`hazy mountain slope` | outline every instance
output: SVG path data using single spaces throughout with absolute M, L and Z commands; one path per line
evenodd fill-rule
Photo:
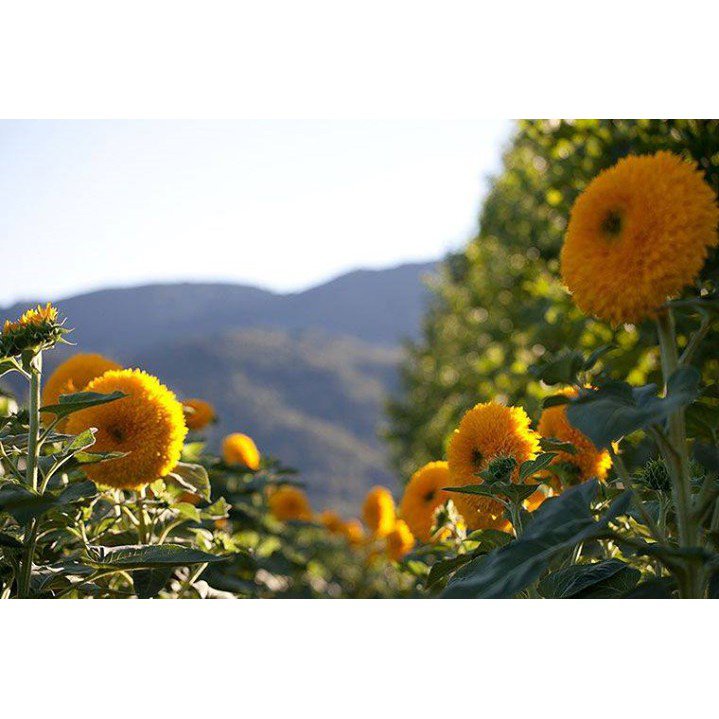
M 431 264 L 413 264 L 382 271 L 356 271 L 301 293 L 280 295 L 249 287 L 224 284 L 178 284 L 104 290 L 62 300 L 56 304 L 75 330 L 70 337 L 77 348 L 60 348 L 47 356 L 47 370 L 74 351 L 101 351 L 127 366 L 140 366 L 157 375 L 183 397 L 202 396 L 216 405 L 223 422 L 212 431 L 211 440 L 216 447 L 220 436 L 231 431 L 245 431 L 255 437 L 261 449 L 300 469 L 315 502 L 356 507 L 365 490 L 375 482 L 392 482 L 386 468 L 385 450 L 377 438 L 385 395 L 395 382 L 400 340 L 417 335 L 427 292 L 421 278 L 433 268 Z M 0 312 L 0 319 L 15 317 L 32 303 L 22 303 Z

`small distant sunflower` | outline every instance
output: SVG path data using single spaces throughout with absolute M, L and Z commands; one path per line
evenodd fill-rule
M 355 519 L 344 522 L 342 527 L 341 532 L 346 538 L 349 544 L 354 546 L 359 545 L 364 541 L 364 531 L 361 523 Z
M 260 454 L 254 442 L 249 436 L 239 433 L 234 433 L 225 437 L 223 441 L 222 450 L 223 459 L 226 464 L 236 464 L 243 465 L 252 470 L 257 470 L 260 465 Z
M 27 350 L 39 351 L 53 346 L 66 331 L 58 321 L 58 310 L 48 302 L 44 307 L 39 305 L 35 308 L 27 310 L 17 321 L 6 320 L 0 338 L 0 356 L 13 356 L 18 355 Z
M 343 533 L 344 523 L 341 517 L 337 513 L 332 510 L 325 510 L 320 514 L 319 519 L 320 523 L 332 534 L 339 534 Z
M 669 152 L 660 152 L 650 156 L 630 156 L 598 175 L 574 203 L 561 256 L 561 277 L 581 310 L 616 325 L 627 322 L 635 323 L 651 316 L 669 298 L 674 297 L 697 277 L 710 249 L 718 244 L 717 227 L 719 211 L 715 194 L 694 165 Z
M 386 541 L 387 553 L 392 560 L 399 561 L 410 552 L 415 545 L 415 539 L 407 524 L 402 520 L 397 520 L 393 528 L 386 536 Z
M 100 354 L 79 353 L 72 356 L 59 365 L 45 382 L 42 393 L 42 405 L 47 406 L 57 404 L 61 395 L 70 394 L 83 391 L 89 382 L 102 375 L 107 371 L 121 369 L 120 365 Z M 53 416 L 48 413 L 43 415 L 43 423 L 49 423 Z M 57 424 L 60 430 L 65 426 L 66 420 Z
M 570 424 L 567 417 L 567 408 L 566 403 L 545 408 L 542 413 L 538 425 L 538 430 L 541 436 L 571 443 L 576 448 L 576 453 L 558 452 L 552 463 L 565 463 L 577 468 L 578 472 L 577 481 L 582 482 L 594 477 L 605 480 L 612 463 L 608 451 L 598 449 L 588 437 Z M 569 397 L 574 397 L 578 394 L 574 388 L 568 388 L 561 392 Z
M 138 369 L 109 370 L 88 384 L 86 390 L 101 393 L 124 392 L 127 396 L 109 403 L 85 409 L 71 415 L 68 419 L 66 431 L 71 434 L 78 434 L 91 427 L 97 428 L 96 441 L 91 450 L 98 452 L 125 452 L 125 456 L 85 466 L 85 471 L 89 478 L 99 484 L 117 488 L 136 489 L 167 475 L 179 461 L 186 432 L 182 408 L 175 395 L 154 377 Z
M 308 521 L 311 519 L 312 515 L 311 507 L 308 499 L 303 491 L 296 487 L 286 485 L 278 488 L 269 495 L 268 502 L 270 511 L 275 518 L 281 521 L 301 520 Z
M 384 487 L 376 486 L 369 491 L 366 497 L 363 507 L 363 516 L 364 522 L 374 538 L 383 538 L 391 531 L 395 524 L 396 518 L 395 504 L 391 493 Z
M 183 406 L 185 410 L 185 421 L 189 430 L 201 430 L 216 420 L 216 414 L 214 408 L 210 403 L 204 400 L 195 398 L 191 398 L 183 401 Z
M 450 439 L 447 457 L 452 486 L 463 486 L 482 483 L 479 473 L 486 469 L 492 460 L 499 458 L 512 458 L 516 463 L 511 479 L 516 483 L 519 479 L 519 467 L 522 463 L 535 457 L 539 449 L 539 435 L 530 428 L 530 421 L 524 410 L 518 407 L 506 407 L 492 401 L 477 405 L 466 413 Z M 510 524 L 503 518 L 503 506 L 492 498 L 475 495 L 452 493 L 452 499 L 470 529 L 497 529 L 508 531 Z
M 442 490 L 450 484 L 450 476 L 447 462 L 442 461 L 430 462 L 413 474 L 405 489 L 400 505 L 400 514 L 407 524 L 414 535 L 420 541 L 428 544 L 432 539 L 431 531 L 434 521 L 434 513 L 437 508 L 450 498 L 450 494 Z

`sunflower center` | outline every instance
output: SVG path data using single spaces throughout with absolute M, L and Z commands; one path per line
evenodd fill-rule
M 424 496 L 424 501 L 429 503 L 430 502 L 434 499 L 435 495 L 435 491 L 432 489 L 427 492 Z
M 117 443 L 121 443 L 125 439 L 125 435 L 121 428 L 115 426 L 111 426 L 106 429 L 108 433 Z
M 615 239 L 620 235 L 622 228 L 622 217 L 618 210 L 609 210 L 602 221 L 601 226 L 601 231 L 611 239 Z
M 476 448 L 472 450 L 471 460 L 476 470 L 479 470 L 482 464 L 484 458 L 480 450 Z

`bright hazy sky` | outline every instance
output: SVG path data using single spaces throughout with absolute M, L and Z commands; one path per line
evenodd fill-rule
M 55 299 L 101 287 L 185 280 L 221 280 L 252 284 L 279 291 L 297 291 L 358 267 L 382 268 L 403 262 L 433 259 L 462 244 L 473 233 L 488 174 L 498 170 L 501 150 L 511 130 L 510 121 L 347 121 L 0 121 L 0 305 L 23 299 Z

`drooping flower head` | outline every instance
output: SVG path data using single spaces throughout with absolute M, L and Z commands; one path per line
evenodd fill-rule
M 717 226 L 719 211 L 715 194 L 694 165 L 669 152 L 659 152 L 651 156 L 630 156 L 598 175 L 578 198 L 572 210 L 561 257 L 561 277 L 581 310 L 616 325 L 627 322 L 635 323 L 651 316 L 668 299 L 677 295 L 698 276 L 710 248 L 718 245 Z
M 395 561 L 399 561 L 411 551 L 415 544 L 415 538 L 406 523 L 402 520 L 397 520 L 393 528 L 386 536 L 386 546 L 388 556 Z
M 552 438 L 571 443 L 576 450 L 575 454 L 559 451 L 553 461 L 554 464 L 561 463 L 568 464 L 577 469 L 577 482 L 582 482 L 594 477 L 604 481 L 611 466 L 611 458 L 608 451 L 598 449 L 588 437 L 569 423 L 567 416 L 567 406 L 563 404 L 548 407 L 543 410 L 538 425 L 538 431 L 544 438 Z M 567 388 L 561 392 L 569 397 L 574 397 L 578 394 L 574 388 Z
M 376 486 L 369 491 L 365 499 L 363 507 L 363 521 L 374 538 L 383 538 L 391 531 L 394 526 L 396 519 L 396 513 L 394 500 L 389 490 L 383 487 Z
M 269 495 L 268 502 L 270 511 L 275 518 L 281 521 L 301 520 L 306 521 L 310 521 L 312 517 L 312 510 L 308 499 L 303 491 L 296 487 L 289 485 L 283 485 L 275 490 Z
M 16 321 L 6 320 L 0 338 L 0 356 L 13 356 L 18 355 L 27 350 L 39 351 L 53 346 L 62 336 L 66 331 L 58 321 L 58 310 L 48 302 L 44 307 L 40 305 L 33 309 L 28 310 Z
M 260 465 L 260 454 L 254 442 L 249 436 L 239 433 L 233 433 L 224 438 L 222 446 L 222 454 L 225 463 L 230 465 L 235 464 L 242 465 L 254 471 L 258 469 Z
M 76 393 L 83 391 L 90 382 L 110 370 L 119 370 L 122 366 L 100 354 L 84 353 L 79 353 L 72 356 L 60 364 L 49 377 L 44 385 L 42 393 L 42 405 L 47 406 L 57 404 L 61 395 Z M 51 414 L 43 414 L 43 422 L 48 423 L 51 418 Z M 58 428 L 62 429 L 66 424 L 66 420 L 58 423 Z
M 216 420 L 216 414 L 214 408 L 210 403 L 204 400 L 196 398 L 191 398 L 183 401 L 183 406 L 185 413 L 185 421 L 189 430 L 201 430 Z
M 525 411 L 518 407 L 507 407 L 493 401 L 476 405 L 466 413 L 451 437 L 448 448 L 448 464 L 452 486 L 463 486 L 482 483 L 483 479 L 477 475 L 486 469 L 493 460 L 506 457 L 514 460 L 514 470 L 510 479 L 517 483 L 519 476 L 519 467 L 522 463 L 535 457 L 539 449 L 539 435 L 530 428 L 530 421 Z M 453 493 L 452 498 L 469 529 L 508 529 L 509 525 L 503 515 L 503 507 L 494 499 L 477 495 Z
M 405 489 L 400 505 L 400 514 L 414 535 L 420 541 L 428 544 L 432 539 L 432 531 L 435 510 L 450 498 L 450 494 L 442 490 L 450 484 L 450 476 L 447 462 L 442 461 L 430 462 L 413 474 Z
M 137 369 L 109 370 L 88 384 L 85 390 L 100 393 L 124 392 L 127 396 L 109 403 L 88 408 L 70 415 L 65 430 L 71 434 L 78 434 L 92 427 L 97 428 L 96 442 L 91 449 L 95 452 L 124 452 L 125 456 L 86 465 L 85 472 L 96 483 L 117 488 L 136 489 L 167 475 L 178 463 L 187 431 L 180 402 L 157 378 Z

